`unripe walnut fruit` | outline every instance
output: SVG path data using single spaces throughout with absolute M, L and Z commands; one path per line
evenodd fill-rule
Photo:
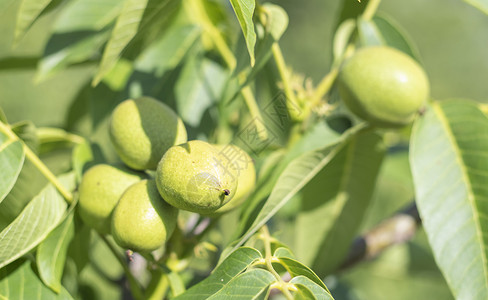
M 237 177 L 238 185 L 233 198 L 227 203 L 215 211 L 209 216 L 217 216 L 230 211 L 236 208 L 245 202 L 255 187 L 256 181 L 256 173 L 253 159 L 242 149 L 234 145 L 213 145 L 219 152 L 219 159 L 231 168 L 236 168 L 232 171 Z
M 136 170 L 155 169 L 159 161 L 164 154 L 171 146 L 182 143 L 187 142 L 187 133 L 182 121 L 170 107 L 161 102 L 149 97 L 142 97 L 134 100 L 130 99 L 124 101 L 117 106 L 112 114 L 109 129 L 111 140 L 117 153 L 123 162 L 128 166 Z
M 350 110 L 361 118 L 378 127 L 399 127 L 409 124 L 425 103 L 429 95 L 430 88 L 427 76 L 419 64 L 409 56 L 396 49 L 384 46 L 375 46 L 360 49 L 342 65 L 338 78 L 338 85 L 341 98 Z
M 79 209 L 81 218 L 86 224 L 103 234 L 110 233 L 111 216 L 112 212 L 120 197 L 128 187 L 142 179 L 143 175 L 130 170 L 125 167 L 114 166 L 105 164 L 100 164 L 92 167 L 84 173 L 79 189 L 80 196 L 79 199 Z
M 209 213 L 216 210 L 232 199 L 236 191 L 237 185 L 237 177 L 232 172 L 233 169 L 228 167 L 219 160 L 218 150 L 208 143 L 202 141 L 194 140 L 187 143 L 171 147 L 165 154 L 159 164 L 156 173 L 156 181 L 158 189 L 161 195 L 167 202 L 176 207 L 181 209 L 199 213 Z
M 155 250 L 163 245 L 173 232 L 176 226 L 178 210 L 165 202 L 160 196 L 154 180 L 143 180 L 129 187 L 123 194 L 114 210 L 112 218 L 112 234 L 115 240 L 121 247 L 140 252 L 147 252 Z

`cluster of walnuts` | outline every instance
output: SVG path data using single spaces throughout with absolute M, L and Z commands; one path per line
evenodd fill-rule
M 117 165 L 101 164 L 92 167 L 84 173 L 80 187 L 80 197 L 79 202 L 80 214 L 84 222 L 102 234 L 110 234 L 121 247 L 140 252 L 149 252 L 162 247 L 175 229 L 179 209 L 195 212 L 208 216 L 218 216 L 235 208 L 244 202 L 254 187 L 256 178 L 254 163 L 247 153 L 235 145 L 215 145 L 199 140 L 187 141 L 187 134 L 184 124 L 172 109 L 160 101 L 147 97 L 124 101 L 115 108 L 111 117 L 109 130 L 112 143 L 118 155 L 124 164 Z
M 245 151 L 233 145 L 213 145 L 199 140 L 187 141 L 187 133 L 183 122 L 168 106 L 152 98 L 144 97 L 134 100 L 127 100 L 119 104 L 113 112 L 110 125 L 111 140 L 119 156 L 127 167 L 102 164 L 91 168 L 84 175 L 80 189 L 80 212 L 84 221 L 102 234 L 112 234 L 116 242 L 122 247 L 141 252 L 154 250 L 162 246 L 174 230 L 179 209 L 198 213 L 209 216 L 217 216 L 238 206 L 248 197 L 255 184 L 256 176 L 253 161 Z M 426 102 L 429 95 L 429 84 L 426 74 L 414 59 L 395 49 L 382 46 L 361 48 L 342 64 L 337 80 L 341 98 L 352 113 L 376 127 L 395 128 L 410 124 Z M 140 172 L 149 170 L 156 172 Z

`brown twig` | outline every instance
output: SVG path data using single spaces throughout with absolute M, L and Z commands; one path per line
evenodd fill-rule
M 409 205 L 388 219 L 382 222 L 363 235 L 356 238 L 352 244 L 348 254 L 339 269 L 342 270 L 349 268 L 364 260 L 370 259 L 377 256 L 387 248 L 393 245 L 405 242 L 411 239 L 414 235 L 417 229 L 421 225 L 421 220 L 415 203 L 414 202 Z

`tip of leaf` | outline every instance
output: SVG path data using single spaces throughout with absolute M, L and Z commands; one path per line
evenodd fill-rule
M 93 87 L 96 87 L 100 82 L 102 79 L 102 78 L 98 73 L 93 79 L 91 83 L 92 88 Z

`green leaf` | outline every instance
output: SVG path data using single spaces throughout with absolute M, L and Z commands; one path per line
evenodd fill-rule
M 283 247 L 279 247 L 274 251 L 273 256 L 276 257 L 280 258 L 283 257 L 294 259 L 295 257 L 291 251 L 290 250 L 290 249 Z
M 326 286 L 318 276 L 309 268 L 303 264 L 294 259 L 286 257 L 279 257 L 278 260 L 281 265 L 289 272 L 292 277 L 300 276 L 304 276 L 311 280 L 316 284 L 328 292 L 328 290 Z
M 479 109 L 476 104 L 468 101 L 453 100 L 433 103 L 424 115 L 415 122 L 412 133 L 410 158 L 415 188 L 416 200 L 421 217 L 437 262 L 453 293 L 457 299 L 488 299 L 488 225 L 487 217 L 488 213 L 488 189 L 486 188 L 488 180 L 488 119 Z
M 71 212 L 64 221 L 55 228 L 39 246 L 37 250 L 36 262 L 40 277 L 45 284 L 58 294 L 61 289 L 61 280 L 66 259 L 69 244 L 74 236 L 75 230 L 74 224 L 73 211 Z
M 236 97 L 241 89 L 252 81 L 257 75 L 261 69 L 265 66 L 272 54 L 272 47 L 281 37 L 288 25 L 288 16 L 285 10 L 281 7 L 277 5 L 269 3 L 264 3 L 261 8 L 266 16 L 266 23 L 264 27 L 260 24 L 258 24 L 260 29 L 257 35 L 257 42 L 255 48 L 255 64 L 251 65 L 249 58 L 249 56 L 244 53 L 246 47 L 245 42 L 242 38 L 238 39 L 236 56 L 237 64 L 233 74 L 232 82 L 228 85 L 226 93 L 226 102 Z
M 38 151 L 39 145 L 39 139 L 37 135 L 37 129 L 35 125 L 30 121 L 22 121 L 11 125 L 11 129 L 30 149 L 35 153 L 39 152 Z
M 296 300 L 315 300 L 317 299 L 313 294 L 306 286 L 298 284 L 299 285 L 294 285 L 295 289 L 292 294 L 293 294 L 293 299 Z
M 266 270 L 260 269 L 252 269 L 254 270 L 247 271 L 234 278 L 230 281 L 219 291 L 207 299 L 211 300 L 242 299 L 247 299 L 252 300 L 267 293 L 270 285 L 277 280 L 276 279 L 273 274 Z
M 290 283 L 294 284 L 298 289 L 305 289 L 305 288 L 310 291 L 317 300 L 332 300 L 334 299 L 330 293 L 319 285 L 318 286 L 315 282 L 304 276 L 296 276 L 290 280 Z
M 172 295 L 175 297 L 181 294 L 185 291 L 185 288 L 184 283 L 181 277 L 178 273 L 174 272 L 170 272 L 167 276 L 169 281 Z
M 8 138 L 3 132 L 0 132 L 0 202 L 1 203 L 12 189 L 19 175 L 23 165 L 25 156 L 24 149 L 21 141 L 13 141 Z
M 176 85 L 175 89 L 177 104 L 177 108 L 179 115 L 184 122 L 194 127 L 198 127 L 201 121 L 203 115 L 208 108 L 219 101 L 225 81 L 227 77 L 226 71 L 218 64 L 208 59 L 197 56 L 187 60 Z
M 356 29 L 356 24 L 355 20 L 351 19 L 346 19 L 339 25 L 334 35 L 333 46 L 333 59 L 335 65 L 340 62 L 351 39 Z
M 483 13 L 488 14 L 488 1 L 486 0 L 464 0 L 464 1 L 478 9 L 483 12 Z
M 102 154 L 100 150 L 96 144 L 92 144 L 85 140 L 84 142 L 77 145 L 73 150 L 72 161 L 73 171 L 75 172 L 78 182 L 81 182 L 82 175 L 86 169 L 95 164 L 105 161 Z
M 358 28 L 359 38 L 362 45 L 365 46 L 386 45 L 397 49 L 409 55 L 418 61 L 420 57 L 418 51 L 411 40 L 407 35 L 406 31 L 392 20 L 386 16 L 377 15 L 371 20 L 365 20 L 361 18 L 358 19 Z
M 21 212 L 25 207 L 47 184 L 47 180 L 37 168 L 30 160 L 25 160 L 20 173 L 13 187 L 2 203 L 0 203 L 0 228 L 2 229 L 9 225 Z
M 92 32 L 99 31 L 103 29 L 112 23 L 120 13 L 124 4 L 124 1 L 116 0 L 71 0 L 63 8 L 55 23 L 53 31 L 57 33 Z
M 123 50 L 134 37 L 137 32 L 145 10 L 148 0 L 125 0 L 122 10 L 118 17 L 110 38 L 105 48 L 99 68 L 99 69 L 93 81 L 94 85 L 98 84 L 103 78 L 115 65 L 120 57 Z
M 299 260 L 312 267 L 321 277 L 331 272 L 340 264 L 356 234 L 372 198 L 376 180 L 385 152 L 381 137 L 374 133 L 359 133 L 348 142 L 335 156 L 304 188 L 302 194 L 302 207 L 297 217 L 295 234 L 296 242 L 296 254 Z
M 18 12 L 15 30 L 14 37 L 14 45 L 17 45 L 30 27 L 39 16 L 46 7 L 50 4 L 52 0 L 22 0 Z
M 177 25 L 170 27 L 164 34 L 162 38 L 151 44 L 149 46 L 137 59 L 135 63 L 137 69 L 150 73 L 154 72 L 156 76 L 162 76 L 166 71 L 174 68 L 179 65 L 188 52 L 198 39 L 201 33 L 201 29 L 195 25 L 185 24 L 177 24 Z M 163 57 L 166 59 L 161 59 Z
M 281 208 L 315 176 L 326 165 L 330 162 L 333 158 L 344 146 L 346 141 L 355 133 L 363 127 L 360 125 L 343 134 L 339 140 L 332 144 L 324 148 L 317 150 L 308 152 L 300 156 L 289 163 L 279 177 L 270 195 L 254 220 L 252 224 L 245 234 L 239 239 L 234 248 L 239 247 L 259 229 Z
M 266 33 L 270 34 L 273 38 L 275 42 L 279 41 L 282 36 L 286 30 L 288 26 L 289 20 L 288 16 L 286 12 L 281 6 L 274 4 L 268 3 L 264 3 L 261 7 L 267 17 L 265 28 Z
M 230 0 L 230 2 L 238 19 L 240 25 L 246 41 L 247 47 L 249 53 L 251 66 L 254 66 L 255 62 L 254 49 L 256 42 L 256 33 L 255 33 L 253 20 L 252 20 L 255 8 L 255 0 Z
M 59 128 L 46 127 L 42 127 L 37 129 L 37 136 L 39 140 L 40 147 L 39 151 L 41 154 L 58 149 L 70 147 L 83 143 L 84 139 L 81 137 L 71 133 Z
M 363 1 L 364 2 L 343 0 L 342 5 L 340 10 L 340 14 L 336 24 L 336 30 L 345 20 L 350 19 L 357 19 L 363 12 L 366 7 L 367 2 Z
M 40 60 L 36 75 L 35 82 L 40 82 L 48 78 L 72 64 L 82 62 L 88 60 L 96 55 L 103 44 L 108 39 L 109 33 L 108 29 L 98 32 L 83 31 L 67 33 L 53 34 L 48 42 L 42 59 Z
M 164 32 L 170 27 L 174 20 L 180 16 L 182 0 L 148 0 L 142 19 L 136 35 L 128 48 L 128 53 L 132 48 L 136 49 L 136 55 L 140 52 L 139 48 L 145 48 L 153 43 L 153 41 L 160 37 L 162 32 Z M 136 57 L 133 54 L 132 57 Z
M 41 300 L 47 299 L 58 300 L 73 300 L 72 296 L 68 293 L 64 287 L 61 287 L 59 294 L 57 294 L 44 285 L 37 275 L 33 264 L 28 260 L 20 260 L 0 270 L 0 299 L 10 300 L 18 299 Z
M 24 209 L 14 221 L 0 233 L 0 268 L 1 268 L 25 254 L 38 245 L 58 224 L 62 219 L 68 206 L 63 198 L 51 184 L 48 184 Z M 70 174 L 60 177 L 60 181 L 70 190 L 74 187 L 74 175 Z
M 273 159 L 266 163 L 261 169 L 257 182 L 255 190 L 247 201 L 249 203 L 242 217 L 241 225 L 236 231 L 235 239 L 242 235 L 249 228 L 255 217 L 260 212 L 256 210 L 262 206 L 261 201 L 270 194 L 280 176 L 290 163 L 301 155 L 314 150 L 322 149 L 340 142 L 341 136 L 330 128 L 325 122 L 320 122 L 306 133 L 284 154 L 279 152 L 274 152 L 278 155 L 269 156 Z
M 206 299 L 220 290 L 236 276 L 249 267 L 254 262 L 262 257 L 260 253 L 256 249 L 245 247 L 241 247 L 233 252 L 220 264 L 216 268 L 211 275 L 199 283 L 193 286 L 184 293 L 173 299 Z
M 90 241 L 92 231 L 90 227 L 83 222 L 79 216 L 80 215 L 75 214 L 74 216 L 75 232 L 74 236 L 69 246 L 67 255 L 75 265 L 76 273 L 79 274 L 90 261 L 89 257 L 91 245 Z
M 43 57 L 40 61 L 36 76 L 38 82 L 46 79 L 60 70 L 74 63 L 82 62 L 94 57 L 110 36 L 109 26 L 115 19 L 120 12 L 124 2 L 119 0 L 104 0 L 96 1 L 76 0 L 70 2 L 64 7 L 55 23 L 52 34 L 45 49 Z

